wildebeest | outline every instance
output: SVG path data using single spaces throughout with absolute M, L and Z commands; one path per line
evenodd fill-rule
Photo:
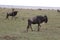
M 57 10 L 57 12 L 60 12 L 60 10 Z
M 12 18 L 16 16 L 18 11 L 12 11 L 14 12 L 7 13 L 6 19 L 7 18 L 10 16 L 12 16 Z
M 31 28 L 32 32 L 33 30 L 31 26 L 31 24 L 38 24 L 38 32 L 40 29 L 41 25 L 40 24 L 44 22 L 47 23 L 48 22 L 48 18 L 45 14 L 45 16 L 40 16 L 42 15 L 34 17 L 28 19 L 27 31 L 28 33 L 28 29 Z

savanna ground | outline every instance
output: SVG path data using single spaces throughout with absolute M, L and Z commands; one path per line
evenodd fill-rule
M 14 9 L 19 11 L 17 15 L 16 16 L 16 21 L 15 19 L 11 19 L 11 17 L 9 17 L 9 20 L 4 18 L 6 18 L 6 13 L 11 11 L 11 9 L 1 8 L 0 9 L 0 40 L 60 40 L 60 13 L 55 10 L 39 10 L 25 9 Z M 48 17 L 48 23 L 46 24 L 41 24 L 42 27 L 41 28 L 39 32 L 37 32 L 37 25 L 32 25 L 34 30 L 36 30 L 32 32 L 29 28 L 29 30 L 30 31 L 26 32 L 27 23 L 27 19 L 34 16 L 38 16 L 36 15 L 43 15 L 41 16 L 47 15 Z

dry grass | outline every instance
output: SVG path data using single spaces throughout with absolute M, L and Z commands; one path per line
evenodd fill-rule
M 7 20 L 5 19 L 6 15 L 7 12 L 11 12 L 11 9 L 7 9 L 3 8 L 5 9 L 1 8 L 3 9 L 0 8 L 0 40 L 60 40 L 60 13 L 59 13 L 55 10 L 35 10 L 29 9 L 31 10 L 27 9 L 14 9 L 19 11 L 16 17 L 17 17 L 16 21 L 14 18 L 12 21 L 10 16 L 9 19 L 10 20 Z M 46 24 L 41 24 L 41 26 L 42 26 L 40 31 L 38 33 L 37 30 L 37 25 L 32 25 L 34 30 L 36 30 L 32 32 L 30 29 L 29 32 L 25 32 L 26 30 L 27 23 L 27 19 L 31 17 L 38 15 L 44 15 L 42 16 L 47 15 L 48 17 L 48 23 Z

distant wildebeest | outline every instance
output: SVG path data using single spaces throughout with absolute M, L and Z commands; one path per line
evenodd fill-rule
M 12 18 L 16 16 L 18 11 L 12 11 L 14 12 L 7 13 L 6 18 L 9 18 L 7 17 L 12 16 Z
M 32 32 L 33 30 L 31 26 L 31 24 L 38 24 L 38 32 L 40 29 L 41 25 L 40 24 L 44 22 L 47 23 L 48 22 L 48 18 L 45 14 L 45 16 L 40 16 L 42 15 L 34 17 L 28 19 L 27 31 L 28 33 L 28 29 L 31 28 Z
M 60 12 L 60 10 L 57 10 L 57 12 Z
M 37 10 L 41 10 L 43 9 L 39 9 Z

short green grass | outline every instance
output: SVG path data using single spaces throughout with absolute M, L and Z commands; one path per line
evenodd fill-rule
M 59 13 L 55 10 L 40 10 L 26 9 L 14 9 L 19 11 L 18 12 L 18 13 L 16 17 L 17 17 L 16 21 L 15 19 L 11 19 L 11 17 L 9 17 L 9 20 L 4 18 L 6 18 L 6 13 L 12 10 L 10 9 L 6 9 L 0 8 L 0 40 L 60 40 L 60 13 Z M 35 31 L 32 32 L 30 29 L 27 33 L 26 31 L 27 23 L 27 19 L 34 16 L 38 16 L 36 15 L 43 15 L 41 16 L 47 15 L 48 17 L 48 23 L 46 24 L 41 24 L 41 28 L 39 32 L 37 32 L 37 25 L 32 25 L 32 27 Z M 8 36 L 8 37 L 7 38 L 7 36 Z

